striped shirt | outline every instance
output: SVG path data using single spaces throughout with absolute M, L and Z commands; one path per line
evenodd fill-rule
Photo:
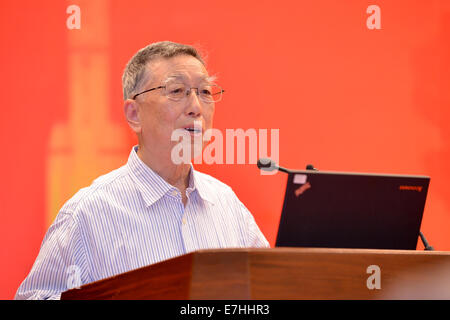
M 241 203 L 231 188 L 211 176 L 195 171 L 191 164 L 189 187 L 186 191 L 188 202 L 183 205 L 180 191 L 168 183 L 140 160 L 134 147 L 131 152 L 127 164 L 97 179 L 88 187 L 81 189 L 63 206 L 44 237 L 38 256 L 30 272 L 17 291 L 15 299 L 59 299 L 62 292 L 75 287 L 201 249 L 241 247 L 269 247 L 268 243 L 248 209 Z

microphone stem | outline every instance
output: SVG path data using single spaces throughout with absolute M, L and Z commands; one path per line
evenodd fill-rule
M 278 170 L 282 172 L 289 173 L 287 174 L 291 173 L 290 170 L 287 169 L 282 167 L 278 167 Z

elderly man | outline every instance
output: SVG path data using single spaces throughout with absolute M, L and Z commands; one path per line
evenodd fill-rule
M 124 111 L 128 124 L 138 137 L 138 146 L 132 148 L 127 162 L 124 166 L 96 179 L 90 186 L 80 190 L 63 206 L 45 236 L 38 256 L 29 274 L 16 292 L 16 299 L 58 299 L 62 293 L 72 287 L 88 283 L 200 249 L 235 247 L 267 247 L 268 243 L 251 214 L 235 195 L 231 188 L 212 177 L 194 170 L 192 163 L 174 163 L 172 150 L 178 142 L 172 139 L 173 132 L 181 130 L 186 137 L 194 139 L 212 127 L 215 103 L 221 99 L 223 90 L 212 82 L 202 58 L 193 47 L 171 42 L 160 42 L 149 45 L 137 52 L 127 65 L 123 75 Z

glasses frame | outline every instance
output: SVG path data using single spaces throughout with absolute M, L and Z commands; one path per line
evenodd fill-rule
M 220 89 L 218 93 L 216 93 L 216 95 L 220 93 L 220 99 L 216 101 L 206 101 L 202 99 L 201 98 L 198 86 L 197 88 L 193 87 L 189 87 L 189 89 L 185 92 L 189 92 L 189 94 L 185 95 L 187 96 L 189 95 L 192 89 L 195 89 L 197 96 L 200 97 L 201 100 L 207 103 L 213 103 L 221 101 L 222 97 L 222 94 L 226 91 L 219 86 L 215 84 L 213 85 L 217 87 Z M 137 96 L 154 90 L 161 89 L 165 89 L 166 87 L 167 86 L 163 85 L 161 86 L 160 86 L 148 89 L 141 92 L 133 96 L 132 100 L 135 100 Z M 173 101 L 180 101 L 184 98 L 178 99 L 180 100 L 175 100 L 168 97 L 168 99 L 172 100 Z

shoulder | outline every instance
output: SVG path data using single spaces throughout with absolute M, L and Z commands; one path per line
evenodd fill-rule
M 128 176 L 128 170 L 126 166 L 123 166 L 99 177 L 94 180 L 91 185 L 81 189 L 64 204 L 60 211 L 61 213 L 70 214 L 74 214 L 84 207 L 89 206 L 93 203 L 98 202 L 105 198 L 108 198 L 108 194 L 115 193 L 120 193 L 124 187 L 124 183 Z

